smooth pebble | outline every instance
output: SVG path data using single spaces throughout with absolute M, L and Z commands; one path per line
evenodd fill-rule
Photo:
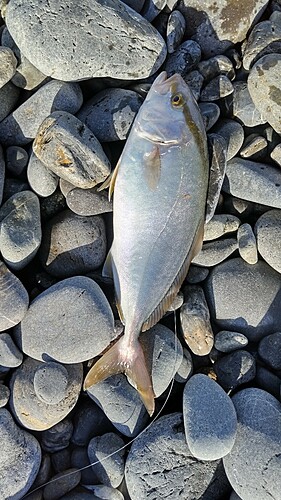
M 27 312 L 29 301 L 29 296 L 27 290 L 18 278 L 8 269 L 4 263 L 0 261 L 0 288 L 1 292 L 0 313 L 0 331 L 4 331 L 17 325 L 23 318 Z
M 58 185 L 59 180 L 58 176 L 45 166 L 34 153 L 32 150 L 29 160 L 27 168 L 27 176 L 29 184 L 32 190 L 38 195 L 42 197 L 46 197 L 51 195 L 55 192 Z
M 173 53 L 176 49 L 180 43 L 184 35 L 186 25 L 184 17 L 179 10 L 175 10 L 171 12 L 168 20 L 166 36 L 167 46 L 168 53 Z
M 252 228 L 250 224 L 244 222 L 238 229 L 237 235 L 238 247 L 240 255 L 247 263 L 252 264 L 256 264 L 258 261 L 258 257 L 256 237 L 255 236 Z
M 257 221 L 254 228 L 256 236 L 257 241 L 257 245 L 258 251 L 265 261 L 274 269 L 280 273 L 281 271 L 281 251 L 280 247 L 278 243 L 280 239 L 281 233 L 281 219 L 280 221 L 281 210 L 274 209 L 276 210 L 270 210 L 261 215 Z
M 263 338 L 260 342 L 258 348 L 258 353 L 261 358 L 267 366 L 275 370 L 281 370 L 281 332 L 276 332 Z
M 255 379 L 256 371 L 256 363 L 254 357 L 248 352 L 244 350 L 238 350 L 230 353 L 217 360 L 214 365 L 214 370 L 217 376 L 217 380 L 220 385 L 227 391 L 232 390 L 238 387 L 239 385 L 247 383 Z
M 22 363 L 23 357 L 22 353 L 15 344 L 10 334 L 3 331 L 0 335 L 0 367 L 14 368 L 18 366 Z
M 242 147 L 244 139 L 244 130 L 241 124 L 237 121 L 228 119 L 223 119 L 225 120 L 220 120 L 218 124 L 213 128 L 214 132 L 220 135 L 225 139 L 227 146 L 227 153 L 226 157 L 227 161 L 228 161 L 236 155 Z
M 238 246 L 237 239 L 233 238 L 227 238 L 220 240 L 214 240 L 210 242 L 204 243 L 202 249 L 192 261 L 194 264 L 209 267 L 215 266 L 225 260 L 234 252 L 237 250 Z
M 10 48 L 2 46 L 0 46 L 0 88 L 1 88 L 8 82 L 9 82 L 15 73 L 17 64 L 17 60 L 13 52 Z
M 104 434 L 101 436 L 97 436 L 91 439 L 88 445 L 88 455 L 91 463 L 101 461 L 101 463 L 96 463 L 93 467 L 100 483 L 110 487 L 117 488 L 121 483 L 124 476 L 124 468 L 125 462 L 124 457 L 125 451 L 124 447 L 125 443 L 123 439 L 118 435 L 112 432 Z M 104 457 L 108 457 L 106 461 Z M 112 456 L 107 456 L 113 454 Z
M 237 332 L 223 330 L 218 332 L 215 336 L 214 347 L 219 351 L 228 353 L 229 352 L 246 347 L 248 343 L 247 337 L 241 333 Z
M 203 241 L 214 240 L 228 233 L 237 231 L 241 223 L 237 217 L 230 214 L 215 214 L 211 220 L 204 226 L 204 236 Z
M 61 364 L 53 362 L 47 362 L 42 365 L 38 366 L 34 374 L 34 390 L 37 396 L 43 403 L 52 404 L 56 404 L 66 397 L 67 393 L 68 379 L 68 372 L 66 368 Z

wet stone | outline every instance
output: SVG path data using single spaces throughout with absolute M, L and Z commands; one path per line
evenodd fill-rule
M 23 359 L 23 355 L 19 349 L 18 349 L 9 333 L 3 332 L 0 335 L 0 367 L 14 368 L 20 365 Z
M 254 103 L 252 98 L 249 92 L 247 82 L 241 81 L 237 81 L 233 83 L 234 92 L 227 98 L 227 107 L 229 110 L 229 114 L 240 121 L 244 125 L 248 127 L 253 127 L 265 123 L 266 119 L 262 117 L 261 113 Z
M 250 224 L 244 223 L 239 227 L 237 235 L 238 247 L 240 255 L 247 263 L 252 264 L 256 264 L 258 260 L 257 244 L 255 236 L 252 228 Z
M 1 88 L 0 89 L 0 98 L 1 102 L 0 113 L 0 122 L 1 122 L 9 115 L 16 104 L 20 93 L 20 90 L 11 82 L 9 82 Z
M 184 35 L 186 24 L 185 19 L 179 10 L 175 10 L 171 12 L 168 20 L 166 36 L 167 46 L 168 53 L 173 53 L 176 49 L 180 43 Z
M 215 335 L 215 339 L 214 346 L 218 351 L 227 353 L 246 347 L 248 343 L 247 337 L 241 333 L 237 332 L 229 331 L 222 330 Z
M 189 72 L 188 74 L 185 78 L 185 81 L 188 85 L 193 94 L 195 99 L 198 100 L 200 96 L 201 90 L 204 80 L 204 79 L 200 73 L 196 70 Z
M 101 464 L 97 463 L 93 466 L 99 482 L 102 484 L 116 488 L 121 484 L 124 476 L 124 457 L 125 451 L 124 447 L 125 443 L 121 437 L 114 433 L 108 433 L 98 436 L 91 439 L 88 445 L 88 454 L 90 462 L 92 463 L 101 461 Z M 115 454 L 110 457 L 106 459 L 104 458 L 113 453 Z
M 37 397 L 45 403 L 50 404 L 56 404 L 65 398 L 67 390 L 68 382 L 68 373 L 66 368 L 62 365 L 58 363 L 52 362 L 47 362 L 37 368 L 34 375 L 34 389 Z
M 46 451 L 50 453 L 55 453 L 69 447 L 70 441 L 72 435 L 73 429 L 73 425 L 71 420 L 65 417 L 63 420 L 51 427 L 44 430 L 41 435 L 41 440 L 42 448 Z
M 232 449 L 236 435 L 237 421 L 236 413 L 232 402 L 230 398 L 224 391 L 219 384 L 207 376 L 202 374 L 194 374 L 185 385 L 183 396 L 183 410 L 185 433 L 188 447 L 193 455 L 200 460 L 216 460 L 228 454 Z
M 215 266 L 223 261 L 238 249 L 238 244 L 236 238 L 227 238 L 222 240 L 216 240 L 206 243 L 204 243 L 202 249 L 198 254 L 192 261 L 195 264 L 203 266 L 210 267 Z
M 18 146 L 11 146 L 6 149 L 6 164 L 7 168 L 11 174 L 17 177 L 20 176 L 25 172 L 25 167 L 27 166 L 28 160 L 29 157 L 27 152 L 22 148 Z
M 244 130 L 241 124 L 234 120 L 224 119 L 225 120 L 220 120 L 218 124 L 214 127 L 214 132 L 220 135 L 225 139 L 227 146 L 227 162 L 236 155 L 242 147 L 244 139 Z
M 230 353 L 217 360 L 214 365 L 214 369 L 217 376 L 217 380 L 220 385 L 227 391 L 232 390 L 243 384 L 247 383 L 251 381 L 255 378 L 256 372 L 256 363 L 254 357 L 248 352 L 244 350 L 238 350 Z
M 54 193 L 57 187 L 59 178 L 39 160 L 36 155 L 32 152 L 30 156 L 27 168 L 27 176 L 29 184 L 33 191 L 38 195 L 42 197 L 47 197 Z
M 281 358 L 280 354 L 281 350 L 281 332 L 277 332 L 267 336 L 261 340 L 258 347 L 258 351 L 259 355 L 266 364 L 271 368 L 275 370 L 281 370 Z
M 231 82 L 227 76 L 223 75 L 219 75 L 211 80 L 204 88 L 201 93 L 200 98 L 201 101 L 215 101 L 225 97 L 233 93 L 233 86 Z
M 187 283 L 194 284 L 200 283 L 206 279 L 209 273 L 209 272 L 208 268 L 198 267 L 200 266 L 191 265 L 188 272 L 186 279 Z
M 179 46 L 173 53 L 168 55 L 165 65 L 165 70 L 167 71 L 168 77 L 175 73 L 179 73 L 183 78 L 191 71 L 195 69 L 201 57 L 201 52 L 200 45 L 196 42 L 192 40 L 188 40 L 179 45 Z
M 0 240 L 0 248 L 4 260 L 12 269 L 17 270 L 24 268 L 33 258 L 40 246 L 42 234 L 41 231 L 40 208 L 38 197 L 31 191 L 24 191 L 14 195 L 3 204 L 0 210 L 0 225 L 1 229 Z
M 215 214 L 211 220 L 204 226 L 204 241 L 214 240 L 228 233 L 237 231 L 241 223 L 239 219 L 235 216 L 230 214 Z
M 62 277 L 70 276 L 74 274 L 84 274 L 94 270 L 103 264 L 106 254 L 106 237 L 104 221 L 101 216 L 80 216 L 69 210 L 64 210 L 47 222 L 43 236 L 39 257 L 43 266 L 47 272 L 55 276 Z
M 235 75 L 233 65 L 230 59 L 224 55 L 217 55 L 206 60 L 202 61 L 198 64 L 198 69 L 206 81 L 209 81 L 216 77 L 220 75 L 226 75 L 231 81 Z
M 104 181 L 110 175 L 110 162 L 105 154 L 101 145 L 97 139 L 85 125 L 78 119 L 69 113 L 63 112 L 54 112 L 42 122 L 38 130 L 33 146 L 33 150 L 37 157 L 55 174 L 76 186 L 85 189 L 93 187 L 97 184 Z
M 212 102 L 200 102 L 199 105 L 203 120 L 206 131 L 210 130 L 214 125 L 217 121 L 220 115 L 220 109 L 218 105 Z
M 80 482 L 81 476 L 81 472 L 73 468 L 64 471 L 50 478 L 51 481 L 55 479 L 57 480 L 52 482 L 45 486 L 43 492 L 44 500 L 57 500 L 61 499 L 63 495 L 67 493 L 77 486 Z
M 255 227 L 255 232 L 257 240 L 257 247 L 259 252 L 266 262 L 274 269 L 279 272 L 281 272 L 281 251 L 279 243 L 280 239 L 281 231 L 281 219 L 280 221 L 281 210 L 270 210 L 261 215 L 257 221 Z
M 85 103 L 77 115 L 80 120 L 91 130 L 99 141 L 104 142 L 124 140 L 127 138 L 130 128 L 139 109 L 143 101 L 141 97 L 137 92 L 130 90 L 118 88 L 110 88 L 101 91 Z
M 108 191 L 99 191 L 96 187 L 89 189 L 74 188 L 70 189 L 66 196 L 66 202 L 69 208 L 75 213 L 79 215 L 86 216 L 98 215 L 103 213 L 112 212 L 113 208 L 112 205 L 112 201 L 108 200 Z
M 28 308 L 29 298 L 27 291 L 19 279 L 8 269 L 4 263 L 0 261 L 0 288 L 1 292 L 0 313 L 0 331 L 4 331 L 15 326 L 22 320 L 26 313 Z
M 180 310 L 180 319 L 182 332 L 185 340 L 188 346 L 194 354 L 202 356 L 207 354 L 212 350 L 214 339 L 212 328 L 210 322 L 210 315 L 208 306 L 204 294 L 203 289 L 199 286 L 192 285 L 194 286 L 188 286 L 184 288 L 185 301 Z
M 10 397 L 10 392 L 9 388 L 5 385 L 1 383 L 0 386 L 0 408 L 1 408 L 7 405 Z
M 0 88 L 2 88 L 6 83 L 10 81 L 14 74 L 16 70 L 17 62 L 17 60 L 13 52 L 10 48 L 2 46 L 0 46 Z
M 254 26 L 250 33 L 243 51 L 243 65 L 246 70 L 250 69 L 256 61 L 265 55 L 272 53 L 281 51 L 281 45 L 280 41 L 281 37 L 281 13 L 275 12 L 270 18 L 269 20 L 262 21 Z

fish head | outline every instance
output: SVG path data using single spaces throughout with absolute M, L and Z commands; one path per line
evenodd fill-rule
M 164 70 L 154 81 L 145 100 L 138 113 L 135 125 L 138 134 L 148 140 L 154 143 L 164 145 L 179 145 L 183 142 L 187 143 L 196 136 L 200 141 L 200 135 L 205 137 L 205 130 L 201 114 L 196 101 L 190 89 L 183 79 L 179 74 L 175 74 L 167 79 L 167 74 Z

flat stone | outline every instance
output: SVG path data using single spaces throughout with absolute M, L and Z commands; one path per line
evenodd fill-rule
M 42 163 L 32 150 L 29 160 L 27 168 L 27 176 L 29 184 L 33 191 L 38 195 L 42 197 L 46 197 L 49 196 L 55 192 L 58 185 L 59 177 L 55 174 Z
M 181 42 L 185 32 L 186 24 L 184 17 L 179 10 L 175 10 L 171 12 L 168 20 L 167 27 L 166 35 L 167 47 L 168 53 L 173 53 Z
M 244 223 L 238 228 L 237 239 L 238 243 L 238 247 L 240 255 L 247 263 L 252 264 L 256 264 L 258 261 L 257 242 L 252 228 L 250 224 Z
M 281 67 L 281 54 L 272 53 L 264 56 L 256 62 L 250 71 L 248 79 L 248 89 L 255 105 L 262 115 L 265 120 L 270 124 L 277 133 L 281 134 L 281 103 L 280 99 L 281 95 L 280 75 Z
M 3 259 L 12 269 L 17 270 L 24 268 L 33 258 L 37 252 L 41 243 L 42 232 L 41 231 L 40 208 L 38 197 L 31 191 L 24 191 L 14 195 L 3 204 L 0 210 L 0 226 L 1 230 L 0 237 L 0 247 Z
M 68 372 L 66 368 L 62 365 L 58 363 L 52 362 L 47 362 L 37 368 L 34 375 L 34 390 L 38 398 L 45 403 L 50 404 L 56 404 L 66 397 L 67 392 L 68 380 Z
M 255 378 L 256 372 L 256 365 L 254 357 L 248 352 L 244 350 L 238 350 L 230 353 L 217 360 L 214 364 L 214 369 L 217 376 L 217 380 L 220 385 L 227 391 L 232 390 L 236 388 L 240 385 L 251 381 Z
M 72 0 L 64 0 L 59 4 L 54 0 L 49 4 L 42 4 L 35 0 L 27 0 L 21 1 L 13 0 L 7 8 L 5 21 L 10 32 L 16 43 L 32 64 L 45 74 L 59 80 L 74 81 L 99 77 L 109 77 L 121 79 L 137 79 L 144 78 L 155 72 L 162 64 L 166 56 L 166 47 L 164 41 L 153 26 L 141 16 L 118 0 L 110 0 L 106 5 L 97 0 L 86 0 L 77 8 L 76 2 Z
M 233 86 L 229 78 L 225 75 L 219 75 L 212 79 L 204 88 L 201 93 L 200 98 L 202 102 L 207 101 L 215 101 L 223 98 L 233 93 Z
M 256 134 L 250 134 L 245 140 L 242 147 L 240 151 L 240 156 L 243 158 L 249 158 L 255 160 L 261 160 L 265 159 L 267 151 L 268 145 L 266 138 L 260 135 Z
M 281 44 L 280 45 L 281 31 L 281 24 L 280 13 L 276 11 L 274 15 L 275 19 L 271 16 L 269 20 L 262 21 L 254 26 L 249 35 L 243 51 L 243 65 L 246 70 L 249 70 L 257 60 L 264 56 L 273 52 L 280 52 Z
M 227 330 L 240 332 L 246 335 L 249 341 L 256 342 L 273 331 L 281 331 L 281 279 L 280 274 L 273 270 L 269 265 L 262 261 L 252 265 L 248 264 L 240 258 L 235 258 L 218 265 L 211 272 L 206 282 L 205 292 L 212 318 L 218 328 Z
M 246 336 L 241 333 L 237 332 L 221 330 L 215 336 L 214 347 L 219 351 L 228 353 L 233 351 L 247 346 L 248 340 Z
M 20 90 L 11 82 L 9 82 L 1 88 L 0 89 L 0 98 L 1 102 L 0 113 L 0 122 L 2 122 L 11 112 L 14 108 L 17 102 L 20 92 Z
M 0 498 L 13 498 L 13 500 L 19 500 L 29 491 L 35 479 L 40 466 L 41 458 L 41 451 L 39 443 L 35 437 L 18 426 L 14 421 L 9 411 L 1 407 L 0 412 L 0 430 L 1 444 L 0 467 L 1 478 L 0 487 Z
M 188 447 L 193 455 L 199 460 L 215 460 L 221 458 L 229 453 L 233 447 L 236 433 L 237 423 L 236 413 L 232 402 L 230 398 L 220 386 L 213 380 L 207 376 L 202 374 L 194 374 L 185 385 L 183 396 L 183 410 L 185 433 Z
M 165 70 L 167 71 L 168 77 L 175 73 L 179 73 L 183 78 L 191 71 L 195 69 L 201 57 L 201 50 L 200 45 L 196 42 L 192 40 L 187 40 L 179 45 L 177 49 L 173 53 L 168 55 L 165 65 Z
M 0 386 L 0 408 L 1 408 L 7 405 L 9 401 L 10 396 L 10 392 L 9 388 L 5 385 L 1 383 Z
M 223 119 L 225 120 L 220 120 L 218 124 L 214 127 L 214 132 L 222 136 L 226 142 L 227 148 L 227 152 L 226 156 L 227 162 L 236 155 L 242 147 L 244 139 L 244 130 L 241 124 L 237 121 L 228 119 Z
M 280 468 L 281 444 L 280 432 L 281 420 L 281 406 L 279 401 L 263 390 L 255 388 L 247 388 L 234 395 L 232 399 L 237 413 L 238 425 L 235 443 L 231 451 L 223 460 L 224 466 L 228 479 L 238 495 L 245 500 L 270 500 L 280 497 L 281 485 L 279 472 Z
M 214 240 L 228 233 L 237 231 L 241 223 L 239 219 L 235 216 L 230 214 L 215 214 L 211 220 L 204 226 L 204 241 Z
M 227 111 L 230 116 L 235 118 L 244 125 L 248 127 L 253 127 L 262 124 L 266 123 L 266 119 L 262 116 L 259 110 L 256 106 L 249 92 L 247 82 L 241 81 L 234 81 L 233 86 L 234 92 L 228 96 L 225 103 Z
M 57 175 L 75 186 L 85 189 L 93 187 L 97 184 L 104 181 L 110 175 L 110 163 L 100 143 L 87 127 L 78 119 L 69 113 L 63 112 L 54 112 L 42 122 L 38 130 L 33 145 L 33 150 L 37 157 L 53 172 Z
M 201 250 L 193 260 L 192 263 L 203 266 L 210 267 L 214 266 L 220 263 L 228 257 L 238 248 L 238 244 L 236 238 L 228 238 L 221 240 L 215 240 L 204 244 Z
M 39 255 L 42 264 L 46 271 L 54 276 L 65 277 L 77 274 L 83 274 L 95 270 L 103 264 L 106 256 L 106 242 L 105 223 L 101 216 L 80 216 L 75 214 L 69 210 L 64 210 L 46 223 Z
M 18 349 L 9 333 L 4 332 L 0 334 L 0 366 L 3 367 L 14 368 L 20 365 L 23 359 L 23 355 L 19 349 Z
M 266 262 L 274 269 L 279 272 L 281 272 L 281 250 L 278 243 L 281 233 L 281 222 L 280 220 L 281 210 L 270 210 L 261 215 L 257 221 L 254 229 L 256 234 L 257 242 L 257 247 L 259 252 Z
M 72 421 L 68 418 L 65 418 L 58 423 L 57 423 L 51 427 L 42 431 L 41 436 L 41 443 L 43 450 L 49 453 L 55 453 L 69 447 L 73 429 Z
M 110 487 L 116 488 L 120 485 L 123 479 L 124 475 L 125 457 L 124 459 L 125 449 L 125 442 L 120 436 L 112 432 L 92 438 L 88 445 L 88 454 L 90 462 L 95 464 L 93 467 L 100 483 Z
M 89 359 L 99 354 L 104 350 L 115 337 L 113 314 L 105 296 L 100 288 L 94 281 L 86 277 L 78 276 L 66 279 L 50 287 L 36 298 L 31 304 L 26 315 L 15 331 L 17 342 L 25 354 L 41 361 L 55 361 L 63 363 L 78 363 Z
M 55 404 L 43 402 L 42 396 L 39 400 L 35 392 L 34 379 L 37 369 L 45 364 L 32 358 L 27 357 L 19 368 L 15 370 L 12 376 L 10 384 L 11 393 L 10 402 L 11 410 L 21 425 L 29 429 L 40 431 L 50 428 L 65 418 L 74 407 L 79 396 L 81 388 L 83 375 L 83 369 L 82 364 L 72 364 L 64 365 L 68 373 L 68 384 L 65 397 L 59 401 L 51 401 Z M 54 388 L 54 394 L 57 392 Z
M 2 46 L 0 46 L 0 88 L 1 88 L 8 82 L 9 82 L 15 73 L 17 64 L 17 60 L 13 52 L 10 48 Z
M 102 191 L 98 191 L 98 188 L 82 189 L 74 187 L 74 188 L 69 190 L 66 196 L 66 201 L 67 205 L 72 211 L 78 215 L 87 216 L 98 215 L 103 213 L 112 212 L 113 208 L 112 203 L 113 202 L 108 200 L 108 192 L 104 190 Z
M 3 145 L 24 145 L 29 143 L 35 138 L 37 131 L 43 120 L 53 112 L 58 110 L 62 111 L 66 111 L 70 113 L 76 113 L 82 105 L 83 98 L 81 89 L 77 83 L 67 83 L 62 81 L 52 80 L 41 87 L 22 104 L 18 107 L 0 123 L 0 140 Z
M 258 347 L 258 351 L 259 355 L 266 364 L 271 368 L 275 370 L 281 370 L 281 358 L 280 354 L 281 348 L 281 332 L 277 332 L 263 338 L 260 342 Z
M 153 487 L 153 498 L 157 500 L 168 498 L 174 499 L 179 498 L 206 498 L 224 497 L 230 489 L 222 467 L 220 461 L 199 461 L 192 454 L 186 442 L 184 430 L 183 417 L 181 413 L 173 413 L 161 417 L 149 427 L 145 433 L 136 438 L 129 452 L 125 469 L 125 477 L 129 495 L 132 500 L 138 500 L 142 498 L 149 498 L 150 492 Z
M 210 130 L 217 121 L 220 115 L 220 109 L 218 105 L 216 103 L 212 102 L 203 102 L 198 104 L 201 112 L 204 124 L 206 131 Z
M 4 263 L 0 261 L 0 288 L 1 292 L 0 313 L 0 331 L 4 331 L 15 326 L 22 320 L 26 313 L 28 308 L 29 298 L 28 293 L 21 281 L 9 270 Z
M 74 489 L 80 482 L 81 478 L 81 472 L 76 469 L 72 468 L 64 471 L 55 475 L 50 478 L 50 483 L 45 486 L 43 492 L 44 500 L 57 500 L 61 499 L 63 495 Z
M 187 283 L 193 284 L 197 284 L 200 283 L 206 279 L 209 273 L 209 269 L 193 265 L 191 265 L 188 272 L 186 279 Z
M 239 198 L 277 208 L 281 208 L 281 170 L 268 164 L 259 163 L 236 157 L 227 162 L 225 178 L 222 188 L 223 191 Z M 251 189 L 248 188 L 250 184 Z
M 210 322 L 210 314 L 203 290 L 200 286 L 191 285 L 184 288 L 185 301 L 180 310 L 180 319 L 182 332 L 185 340 L 188 346 L 195 355 L 203 356 L 209 353 L 213 346 L 214 338 L 212 328 Z

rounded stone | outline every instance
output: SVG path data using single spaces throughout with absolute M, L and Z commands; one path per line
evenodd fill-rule
M 112 430 L 113 426 L 100 407 L 93 402 L 90 398 L 88 398 L 75 408 L 73 416 L 73 432 L 71 438 L 71 442 L 79 447 L 87 446 L 92 437 L 103 434 Z
M 108 192 L 104 190 L 100 191 L 96 187 L 88 189 L 82 189 L 74 187 L 68 191 L 66 195 L 66 201 L 67 205 L 72 211 L 78 215 L 87 216 L 98 215 L 103 213 L 112 212 L 113 208 L 112 203 L 113 202 L 108 200 Z
M 201 112 L 204 124 L 206 131 L 207 131 L 212 128 L 219 118 L 220 114 L 220 109 L 218 105 L 216 103 L 212 102 L 203 102 L 198 104 Z
M 204 81 L 204 79 L 200 72 L 196 70 L 192 70 L 194 71 L 189 72 L 184 79 L 187 84 L 192 92 L 195 99 L 197 101 L 199 100 L 201 91 Z
M 137 79 L 144 78 L 155 72 L 162 64 L 166 56 L 166 47 L 164 41 L 153 26 L 141 16 L 118 0 L 110 0 L 105 4 L 97 0 L 85 0 L 78 6 L 75 0 L 63 0 L 59 4 L 54 0 L 49 4 L 41 3 L 36 0 L 12 0 L 7 7 L 5 22 L 16 43 L 31 63 L 46 75 L 59 80 L 74 81 L 99 77 L 109 77 L 121 79 Z
M 236 492 L 244 500 L 270 500 L 280 498 L 281 484 L 280 470 L 281 464 L 281 438 L 280 434 L 281 420 L 281 406 L 279 401 L 263 390 L 255 388 L 247 388 L 234 395 L 232 399 L 237 413 L 238 425 L 235 443 L 231 451 L 223 460 L 225 470 L 229 481 Z
M 18 366 L 22 363 L 23 357 L 22 352 L 18 349 L 9 333 L 2 332 L 4 333 L 0 333 L 0 366 L 3 367 L 14 368 Z
M 65 210 L 49 220 L 45 226 L 39 257 L 43 266 L 47 272 L 55 276 L 62 277 L 86 273 L 95 270 L 103 264 L 106 254 L 106 239 L 105 224 L 101 216 L 80 216 L 74 213 L 70 210 Z
M 246 335 L 249 340 L 256 342 L 273 331 L 281 331 L 281 279 L 280 275 L 264 262 L 260 261 L 252 265 L 248 264 L 240 258 L 235 258 L 218 265 L 211 272 L 206 282 L 206 296 L 210 308 L 211 316 L 218 328 L 227 330 L 240 332 Z
M 15 73 L 17 64 L 17 60 L 13 52 L 10 48 L 2 46 L 0 46 L 0 88 L 4 86 L 7 82 L 9 82 Z
M 210 101 L 210 102 L 219 100 L 233 93 L 233 86 L 229 78 L 225 75 L 218 75 L 209 82 L 204 88 L 201 93 L 200 98 L 202 102 Z
M 168 53 L 173 53 L 176 49 L 182 40 L 185 31 L 186 25 L 184 17 L 179 10 L 175 10 L 171 12 L 171 13 L 168 19 L 166 35 L 167 47 Z
M 124 140 L 127 138 L 130 129 L 136 115 L 143 101 L 141 97 L 138 93 L 131 90 L 116 88 L 110 88 L 101 91 L 85 103 L 77 115 L 80 120 L 91 130 L 99 141 L 104 142 Z
M 184 348 L 183 351 L 183 357 L 182 362 L 178 369 L 178 370 L 175 375 L 175 381 L 179 383 L 185 383 L 191 376 L 193 372 L 193 362 L 192 357 L 189 350 Z
M 73 430 L 73 426 L 72 421 L 68 418 L 63 418 L 63 419 L 51 427 L 46 429 L 42 431 L 41 436 L 41 443 L 42 447 L 46 452 L 51 454 L 56 453 L 60 451 L 69 449 L 70 441 L 72 434 Z
M 218 124 L 214 127 L 214 132 L 220 135 L 225 139 L 227 146 L 227 155 L 226 157 L 228 161 L 236 155 L 242 147 L 244 139 L 244 130 L 241 124 L 235 120 L 223 119 L 225 120 L 220 120 Z
M 1 477 L 0 486 L 0 497 L 4 499 L 13 498 L 13 500 L 19 500 L 28 492 L 36 477 L 40 466 L 41 458 L 41 451 L 39 443 L 35 437 L 18 426 L 14 421 L 8 410 L 0 408 L 0 435 L 1 443 L 0 466 L 0 473 Z
M 247 263 L 252 264 L 256 264 L 258 261 L 257 242 L 252 228 L 250 224 L 244 222 L 238 229 L 237 237 L 239 252 L 241 256 Z
M 278 399 L 280 398 L 281 382 L 281 378 L 279 377 L 271 371 L 267 369 L 262 366 L 257 365 L 257 369 L 255 381 L 258 387 L 271 394 Z
M 233 65 L 230 59 L 224 55 L 217 55 L 206 60 L 201 61 L 198 65 L 198 69 L 206 81 L 209 81 L 216 77 L 220 75 L 226 75 L 231 81 L 235 75 Z
M 0 89 L 0 98 L 1 102 L 0 113 L 0 122 L 1 122 L 9 115 L 16 104 L 20 93 L 20 89 L 19 89 L 11 82 L 9 82 L 1 88 Z
M 261 114 L 259 110 L 256 106 L 249 92 L 247 82 L 241 81 L 234 81 L 233 84 L 233 88 L 234 90 L 232 94 L 226 98 L 225 104 L 229 114 L 240 122 L 244 125 L 248 127 L 253 127 L 262 124 L 266 123 L 266 121 Z
M 39 361 L 57 361 L 63 363 L 78 363 L 89 359 L 99 354 L 105 349 L 114 338 L 114 318 L 109 304 L 104 294 L 98 285 L 90 278 L 78 276 L 66 279 L 50 287 L 36 298 L 31 304 L 26 315 L 15 331 L 17 341 L 24 353 Z
M 32 152 L 30 156 L 27 168 L 27 176 L 29 184 L 33 191 L 38 195 L 42 197 L 47 197 L 51 195 L 55 192 L 58 185 L 59 178 L 39 160 L 36 155 Z
M 0 386 L 0 408 L 1 408 L 7 405 L 9 401 L 10 396 L 10 392 L 9 388 L 5 385 L 1 383 Z
M 65 397 L 54 405 L 43 401 L 42 398 L 38 398 L 34 389 L 34 378 L 36 371 L 45 364 L 31 358 L 27 357 L 19 368 L 15 370 L 12 376 L 10 384 L 11 393 L 10 400 L 11 410 L 22 426 L 37 431 L 42 431 L 50 428 L 65 418 L 74 407 L 79 396 L 82 384 L 83 370 L 82 364 L 71 364 L 65 365 L 68 375 L 68 384 Z M 54 395 L 57 391 L 54 387 Z
M 80 483 L 81 477 L 81 473 L 78 469 L 71 468 L 57 474 L 51 477 L 49 484 L 46 485 L 43 490 L 44 500 L 58 500 L 62 498 L 64 494 L 68 493 L 72 490 Z
M 181 413 L 173 413 L 161 417 L 134 441 L 128 455 L 125 468 L 126 483 L 131 500 L 145 499 L 149 497 L 151 489 L 153 487 L 153 499 L 158 500 L 165 498 L 177 499 L 181 497 L 198 499 L 202 497 L 211 498 L 223 498 L 229 490 L 229 486 L 219 460 L 209 461 L 199 461 L 192 454 L 186 442 L 184 430 L 183 417 Z
M 185 433 L 188 446 L 192 454 L 199 460 L 215 460 L 221 458 L 229 453 L 233 446 L 235 438 L 237 425 L 237 419 L 235 410 L 232 402 L 230 398 L 216 382 L 207 376 L 202 374 L 194 374 L 185 385 L 183 396 L 183 410 Z
M 11 174 L 16 176 L 17 177 L 24 173 L 25 173 L 25 168 L 28 162 L 28 157 L 29 159 L 28 153 L 22 148 L 18 146 L 11 146 L 6 149 L 6 159 L 7 163 L 6 164 L 7 168 L 11 173 Z
M 96 464 L 92 466 L 99 481 L 102 484 L 116 488 L 121 484 L 124 476 L 124 465 L 125 443 L 123 439 L 115 433 L 111 432 L 92 438 L 88 445 L 88 454 L 90 462 Z
M 62 365 L 58 363 L 52 362 L 47 362 L 37 368 L 34 375 L 34 389 L 36 394 L 39 399 L 45 403 L 50 404 L 56 404 L 65 398 L 67 390 L 68 382 L 68 372 L 66 368 Z
M 233 238 L 228 238 L 220 240 L 214 240 L 210 242 L 204 243 L 201 250 L 197 255 L 192 261 L 192 263 L 197 265 L 209 267 L 215 266 L 223 261 L 233 253 L 238 247 L 237 239 Z
M 274 269 L 280 273 L 281 271 L 281 251 L 279 243 L 281 235 L 281 210 L 270 210 L 261 215 L 257 221 L 255 227 L 255 232 L 257 240 L 257 247 L 259 252 L 266 262 Z
M 241 333 L 237 332 L 228 331 L 222 330 L 215 335 L 214 347 L 219 351 L 228 353 L 233 351 L 247 346 L 248 340 L 246 336 Z
M 265 137 L 254 133 L 246 137 L 246 138 L 240 151 L 240 156 L 244 158 L 249 158 L 255 160 L 262 160 L 266 159 L 266 155 L 268 147 L 268 143 Z
M 0 261 L 0 289 L 1 293 L 0 312 L 0 331 L 4 331 L 15 326 L 22 320 L 26 313 L 28 308 L 29 298 L 27 291 L 19 279 L 8 269 L 4 263 Z
M 227 214 L 215 214 L 212 218 L 204 227 L 204 236 L 203 240 L 205 241 L 214 240 L 230 232 L 236 232 L 240 225 L 240 220 L 235 216 Z
M 271 368 L 275 370 L 281 370 L 281 332 L 277 332 L 267 336 L 261 340 L 258 347 L 258 351 L 259 355 L 266 364 Z
M 242 350 L 237 350 L 217 360 L 214 365 L 214 369 L 217 376 L 217 380 L 220 385 L 227 391 L 232 390 L 236 388 L 240 385 L 251 381 L 255 378 L 256 372 L 256 363 L 254 358 L 249 352 Z
M 247 39 L 243 52 L 243 67 L 248 71 L 256 61 L 268 53 L 276 52 L 280 52 L 281 26 L 280 13 L 276 10 L 269 20 L 262 21 L 254 26 Z
M 178 47 L 173 53 L 168 55 L 165 64 L 165 70 L 167 71 L 168 77 L 175 73 L 179 73 L 183 78 L 191 71 L 195 69 L 201 57 L 201 50 L 200 45 L 196 42 L 192 40 L 187 40 L 178 46 Z

